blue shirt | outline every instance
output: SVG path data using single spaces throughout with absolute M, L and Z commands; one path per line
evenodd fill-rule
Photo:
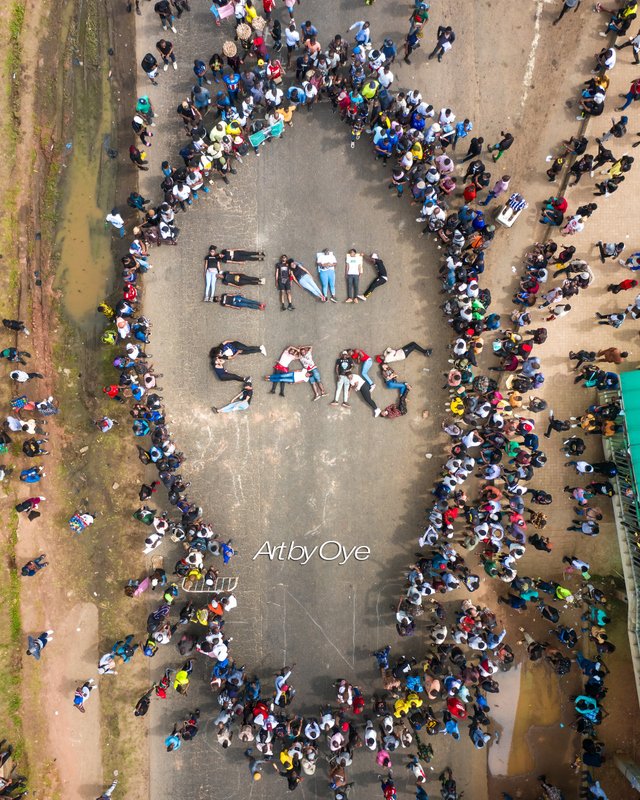
M 459 138 L 465 138 L 469 132 L 473 130 L 473 123 L 469 122 L 465 124 L 465 122 L 458 122 L 455 127 L 456 135 Z

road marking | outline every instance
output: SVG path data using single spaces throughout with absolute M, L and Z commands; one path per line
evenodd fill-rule
M 536 56 L 540 38 L 540 23 L 543 7 L 547 0 L 536 0 L 536 10 L 534 24 L 534 34 L 531 45 L 525 71 L 523 82 L 524 89 L 520 108 L 524 108 L 532 83 L 535 66 Z

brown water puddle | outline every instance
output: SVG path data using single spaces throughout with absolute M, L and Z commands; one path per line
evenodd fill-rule
M 95 163 L 91 163 L 87 153 L 80 148 L 71 157 L 64 183 L 64 199 L 60 225 L 58 230 L 57 247 L 59 254 L 59 268 L 56 288 L 61 289 L 64 309 L 73 322 L 85 327 L 94 320 L 96 306 L 108 294 L 111 277 L 113 273 L 111 247 L 111 232 L 105 228 L 104 218 L 107 211 L 98 205 L 98 198 L 101 193 L 99 183 L 103 170 L 98 170 Z
M 113 271 L 111 249 L 112 229 L 105 227 L 105 216 L 113 205 L 116 170 L 116 162 L 107 155 L 113 114 L 107 50 L 109 38 L 106 19 L 97 4 L 86 3 L 78 23 L 79 39 L 76 54 L 72 61 L 74 73 L 74 107 L 82 111 L 70 124 L 67 155 L 61 175 L 62 198 L 56 238 L 56 252 L 58 256 L 56 287 L 61 293 L 64 309 L 71 322 L 86 329 L 95 327 L 97 304 L 108 295 Z
M 489 753 L 490 788 L 495 792 L 534 789 L 537 774 L 546 773 L 552 781 L 556 781 L 565 788 L 575 780 L 568 767 L 573 757 L 574 735 L 568 727 L 571 720 L 570 709 L 566 709 L 563 701 L 571 691 L 571 678 L 560 681 L 546 665 L 524 662 L 500 678 L 500 694 L 492 705 L 491 715 L 500 733 L 500 742 L 492 744 Z

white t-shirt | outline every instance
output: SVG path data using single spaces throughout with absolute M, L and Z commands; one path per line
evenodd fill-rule
M 296 30 L 291 30 L 287 27 L 284 32 L 287 46 L 291 47 L 295 47 L 299 44 L 300 40 L 300 33 Z
M 398 349 L 386 348 L 383 354 L 383 363 L 390 363 L 407 359 L 403 349 Z
M 288 368 L 292 361 L 298 359 L 298 355 L 292 354 L 286 349 L 281 355 L 278 360 L 278 362 L 282 367 Z
M 355 391 L 359 391 L 365 382 L 365 381 L 360 375 L 354 374 L 348 375 L 348 380 L 351 387 L 355 389 Z
M 347 253 L 346 259 L 347 275 L 360 275 L 363 263 L 363 257 L 359 254 L 352 255 Z
M 337 260 L 333 252 L 329 251 L 328 253 L 318 252 L 316 256 L 316 261 L 318 269 L 325 269 L 334 268 L 337 264 Z

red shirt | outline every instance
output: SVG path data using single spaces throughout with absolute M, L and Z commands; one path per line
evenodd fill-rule
M 635 281 L 631 279 L 626 279 L 618 284 L 619 288 L 625 290 L 627 290 L 633 288 L 636 284 L 637 286 L 636 281 Z
M 265 14 L 269 14 L 274 9 L 275 5 L 275 0 L 263 0 L 263 6 L 264 12 Z
M 352 357 L 355 362 L 359 363 L 363 363 L 370 358 L 363 350 L 356 349 L 352 351 Z
M 476 198 L 477 194 L 476 188 L 474 184 L 470 184 L 466 186 L 463 193 L 464 199 L 467 202 L 471 202 Z

